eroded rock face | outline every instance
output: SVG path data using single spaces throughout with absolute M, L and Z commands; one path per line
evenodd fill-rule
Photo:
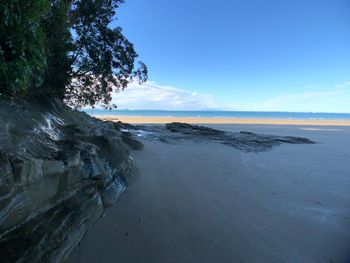
M 130 149 L 142 149 L 142 144 L 133 138 L 131 134 L 122 131 L 120 125 L 110 122 L 104 122 L 90 117 L 86 114 L 71 109 L 56 101 L 45 99 L 28 102 L 0 97 L 0 259 L 9 262 L 63 262 L 81 240 L 90 225 L 103 215 L 104 208 L 115 204 L 129 182 L 133 180 L 137 172 L 130 154 Z

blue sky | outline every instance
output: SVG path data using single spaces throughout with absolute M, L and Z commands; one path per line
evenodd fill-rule
M 350 112 L 350 1 L 346 0 L 227 0 L 179 0 L 175 1 L 155 0 L 127 0 L 117 12 L 119 25 L 123 27 L 125 35 L 134 43 L 142 61 L 148 65 L 150 82 L 141 87 L 132 83 L 129 88 L 113 98 L 120 108 L 194 109 L 261 110 L 345 112 Z

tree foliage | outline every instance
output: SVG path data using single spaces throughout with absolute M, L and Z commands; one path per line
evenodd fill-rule
M 4 3 L 0 2 L 1 21 L 0 30 L 0 77 L 1 89 L 18 94 L 45 94 L 59 98 L 76 107 L 99 104 L 110 107 L 111 93 L 126 88 L 129 82 L 134 79 L 143 82 L 147 80 L 147 68 L 144 63 L 139 62 L 139 66 L 135 68 L 135 62 L 138 56 L 133 45 L 123 34 L 121 28 L 115 25 L 117 8 L 125 1 L 121 0 L 41 0 L 31 1 L 9 0 Z
M 63 99 L 66 92 L 66 87 L 71 83 L 72 59 L 70 54 L 74 48 L 73 41 L 70 30 L 70 23 L 67 16 L 70 9 L 70 5 L 69 1 L 55 0 L 50 0 L 50 8 L 49 12 L 42 22 L 46 37 L 45 42 L 46 48 L 47 68 L 45 72 L 44 87 L 45 87 L 42 91 L 47 94 L 53 96 Z
M 47 14 L 49 7 L 47 0 L 26 1 L 18 0 L 8 0 L 10 1 L 1 0 L 0 5 L 0 17 L 1 21 L 0 26 L 0 89 L 15 93 L 26 93 L 29 89 L 37 89 L 43 84 L 44 74 L 47 66 L 46 61 L 45 42 L 44 44 L 45 37 L 41 23 L 43 17 Z

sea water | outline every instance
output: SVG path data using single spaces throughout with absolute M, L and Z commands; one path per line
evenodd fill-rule
M 123 110 L 115 109 L 111 110 L 95 109 L 85 109 L 84 111 L 90 115 L 96 116 L 101 115 L 123 116 L 158 117 L 186 117 L 221 118 L 250 118 L 273 119 L 302 119 L 300 120 L 310 119 L 323 120 L 321 119 L 330 120 L 350 120 L 350 113 L 328 113 L 306 112 L 275 112 L 253 111 L 194 111 L 172 110 Z

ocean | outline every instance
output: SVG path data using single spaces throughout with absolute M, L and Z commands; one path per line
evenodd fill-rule
M 83 110 L 90 115 L 94 116 L 103 115 L 124 116 L 165 117 L 196 117 L 213 118 L 217 117 L 224 118 L 250 118 L 273 119 L 299 119 L 303 120 L 307 119 L 326 120 L 350 120 L 350 113 L 324 113 L 302 112 L 280 112 L 246 111 L 197 111 L 165 110 L 122 110 L 114 109 L 116 110 L 90 109 Z

